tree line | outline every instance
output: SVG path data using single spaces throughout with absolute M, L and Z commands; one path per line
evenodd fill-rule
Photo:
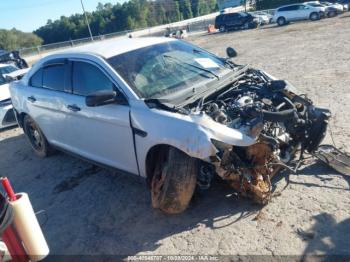
M 110 3 L 104 4 L 99 3 L 95 11 L 91 12 L 87 12 L 87 16 L 93 36 L 95 36 L 127 30 L 131 30 L 165 24 L 208 14 L 218 10 L 217 4 L 217 0 L 130 0 L 122 4 L 118 3 L 114 5 Z M 34 31 L 35 34 L 42 38 L 45 44 L 58 42 L 82 38 L 89 37 L 89 32 L 83 14 L 75 14 L 70 16 L 61 16 L 60 19 L 53 21 L 48 19 L 47 24 Z
M 253 6 L 254 6 L 256 10 L 260 10 L 273 9 L 277 8 L 280 6 L 290 4 L 305 2 L 305 0 L 256 0 Z
M 118 3 L 114 5 L 110 3 L 104 4 L 99 3 L 95 11 L 86 13 L 88 18 L 92 33 L 95 36 L 127 30 L 132 30 L 170 23 L 203 15 L 218 11 L 217 0 L 130 0 L 122 4 Z M 46 25 L 40 27 L 32 33 L 25 33 L 15 29 L 8 30 L 0 29 L 0 49 L 10 50 L 14 50 L 27 47 L 31 47 L 46 44 L 72 40 L 82 38 L 89 37 L 89 32 L 86 23 L 85 18 L 83 14 L 75 14 L 70 16 L 62 16 L 58 19 L 54 21 L 48 20 Z M 242 4 L 246 2 L 252 7 L 257 10 L 270 9 L 275 8 L 281 5 L 299 2 L 303 2 L 305 0 L 242 0 Z
M 9 50 L 7 51 L 16 50 L 22 48 L 36 46 L 40 45 L 44 42 L 41 38 L 36 35 L 32 33 L 25 33 L 15 29 L 8 30 L 2 29 L 0 29 L 0 49 Z

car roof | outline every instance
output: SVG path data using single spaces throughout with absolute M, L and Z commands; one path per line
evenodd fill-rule
M 297 3 L 293 4 L 285 5 L 279 7 L 278 9 L 291 6 L 299 5 L 303 5 L 306 3 Z
M 86 53 L 90 53 L 99 55 L 103 57 L 108 58 L 124 53 L 135 50 L 141 48 L 157 44 L 164 43 L 177 40 L 169 38 L 161 37 L 146 37 L 128 38 L 124 38 L 113 39 L 100 41 L 98 40 L 92 43 L 76 47 L 71 48 L 66 51 L 55 53 L 58 54 L 67 54 Z

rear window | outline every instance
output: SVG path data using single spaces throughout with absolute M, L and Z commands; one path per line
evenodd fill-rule
M 43 70 L 41 69 L 39 69 L 32 77 L 30 81 L 30 85 L 34 87 L 42 87 L 43 74 Z
M 59 91 L 64 91 L 65 69 L 65 65 L 63 64 L 53 64 L 55 65 L 50 65 L 44 68 L 43 71 L 43 87 Z
M 287 11 L 291 11 L 298 10 L 299 8 L 299 6 L 298 5 L 295 5 L 291 6 L 283 7 L 277 10 L 280 12 Z

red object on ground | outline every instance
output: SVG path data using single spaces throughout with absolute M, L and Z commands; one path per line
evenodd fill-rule
M 2 236 L 3 240 L 7 247 L 12 259 L 11 261 L 16 262 L 28 262 L 29 260 L 28 256 L 25 251 L 23 246 L 21 243 L 21 241 L 12 225 L 9 225 L 5 230 Z
M 15 201 L 17 198 L 9 181 L 7 177 L 3 177 L 2 179 L 1 177 L 1 182 L 8 196 L 10 201 Z
M 11 256 L 13 262 L 28 262 L 29 258 L 22 244 L 22 242 L 13 226 L 9 225 L 4 231 L 2 236 L 3 240 L 6 245 Z M 2 179 L 1 177 L 1 182 L 7 194 L 10 201 L 14 201 L 18 200 L 9 181 L 7 177 L 3 177 Z
M 214 33 L 216 30 L 214 26 L 215 25 L 209 24 L 208 27 L 208 33 Z

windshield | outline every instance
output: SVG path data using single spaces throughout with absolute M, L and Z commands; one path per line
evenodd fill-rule
M 6 66 L 0 67 L 0 73 L 1 75 L 6 74 L 12 73 L 13 72 L 17 70 L 18 70 L 18 68 L 12 65 L 10 65 Z
M 158 44 L 135 50 L 109 58 L 108 61 L 111 65 L 141 98 L 157 98 L 191 87 L 203 81 L 210 81 L 217 80 L 224 70 L 230 70 L 225 67 L 225 61 L 197 47 L 181 41 L 169 41 L 169 42 Z
M 6 79 L 4 75 L 4 74 L 8 74 L 13 72 L 19 69 L 17 68 L 16 67 L 12 65 L 10 65 L 6 66 L 0 67 L 0 85 L 2 85 L 6 83 L 7 83 Z
M 321 4 L 313 3 L 308 3 L 308 5 L 315 7 L 322 7 L 322 5 Z

